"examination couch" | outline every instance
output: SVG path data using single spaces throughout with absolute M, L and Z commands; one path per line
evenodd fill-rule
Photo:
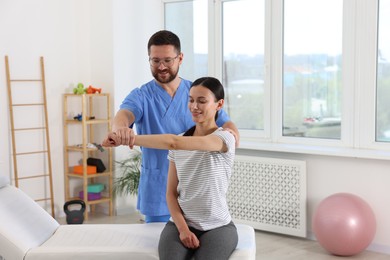
M 135 259 L 139 260 L 158 259 L 158 243 L 160 234 L 165 224 L 161 223 L 141 224 L 92 224 L 70 225 L 61 225 L 39 205 L 22 191 L 10 184 L 8 178 L 0 175 L 0 260 L 89 260 L 108 260 Z M 237 224 L 239 239 L 237 247 L 230 258 L 239 260 L 256 259 L 256 246 L 254 229 L 247 225 Z

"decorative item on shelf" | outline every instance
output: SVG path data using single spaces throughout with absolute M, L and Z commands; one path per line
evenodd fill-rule
M 101 93 L 102 89 L 100 88 L 94 88 L 94 87 L 90 85 L 86 90 L 86 93 L 90 94 Z
M 80 113 L 81 114 L 78 114 L 72 118 L 76 119 L 74 120 L 82 121 L 82 114 Z
M 86 89 L 84 87 L 83 83 L 78 83 L 77 87 L 74 88 L 73 91 L 74 94 L 78 94 L 79 95 L 84 94 L 86 93 Z
M 101 144 L 95 143 L 92 144 L 101 152 L 104 152 L 104 149 Z
M 102 152 L 104 152 L 104 148 L 99 144 L 95 143 L 88 143 L 86 147 L 87 148 L 91 149 L 95 149 L 95 148 Z M 83 144 L 77 144 L 76 147 L 81 148 L 83 148 Z
M 82 113 L 78 114 L 72 118 L 75 120 L 82 121 Z M 91 120 L 95 119 L 95 116 L 90 116 L 86 118 L 88 119 L 86 120 Z
M 120 175 L 114 178 L 113 189 L 113 195 L 138 195 L 138 188 L 140 176 L 140 172 L 142 157 L 141 151 L 134 149 L 132 149 L 129 157 L 120 161 L 115 161 L 116 165 L 116 172 Z

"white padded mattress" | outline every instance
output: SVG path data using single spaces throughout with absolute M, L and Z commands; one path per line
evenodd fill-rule
M 37 248 L 33 249 L 27 253 L 26 260 L 66 260 L 71 259 L 76 260 L 85 260 L 92 259 L 96 260 L 105 259 L 141 259 L 158 259 L 158 253 L 157 248 L 159 235 L 165 224 L 157 223 L 151 224 L 138 224 L 92 225 L 88 224 L 78 225 L 61 225 L 50 239 Z
M 100 224 L 96 225 L 89 224 L 77 225 L 61 225 L 54 234 L 53 236 L 40 246 L 29 251 L 24 260 L 70 260 L 107 260 L 138 259 L 136 260 L 158 259 L 158 246 L 159 236 L 165 224 L 163 223 L 151 223 L 149 224 L 110 224 L 104 225 Z M 255 259 L 256 249 L 253 227 L 237 224 L 239 235 L 239 245 L 230 259 Z

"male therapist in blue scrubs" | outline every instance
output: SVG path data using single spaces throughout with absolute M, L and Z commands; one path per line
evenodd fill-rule
M 178 72 L 183 60 L 183 54 L 181 50 L 180 40 L 177 35 L 169 31 L 164 30 L 156 32 L 150 39 L 147 46 L 151 71 L 154 79 L 138 88 L 132 90 L 122 103 L 119 110 L 113 120 L 112 132 L 105 138 L 111 140 L 111 146 L 128 145 L 133 148 L 131 136 L 135 134 L 130 127 L 135 123 L 138 134 L 162 134 L 166 133 L 179 134 L 184 132 L 194 125 L 188 106 L 189 89 L 192 82 L 179 77 Z M 145 222 L 168 222 L 170 215 L 166 201 L 166 187 L 169 162 L 167 158 L 168 150 L 142 148 L 142 161 L 141 174 L 138 193 L 137 209 L 145 216 Z M 238 130 L 225 111 L 221 110 L 218 116 L 217 125 L 234 132 L 238 146 Z M 110 138 L 111 134 L 116 134 L 116 143 Z

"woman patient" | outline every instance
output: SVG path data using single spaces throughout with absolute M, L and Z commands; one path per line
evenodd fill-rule
M 171 217 L 160 235 L 159 248 L 160 259 L 202 259 L 228 259 L 238 244 L 238 234 L 230 215 L 226 198 L 229 182 L 233 167 L 235 151 L 235 137 L 231 132 L 218 127 L 216 123 L 218 112 L 224 105 L 224 88 L 218 79 L 211 77 L 203 77 L 194 81 L 190 89 L 190 94 L 188 104 L 195 125 L 180 136 L 170 134 L 148 135 L 135 135 L 133 131 L 130 136 L 119 136 L 113 133 L 108 135 L 108 138 L 103 141 L 103 146 L 114 146 L 125 143 L 131 147 L 135 145 L 144 147 L 169 150 L 168 158 L 170 162 L 168 176 L 166 197 Z

